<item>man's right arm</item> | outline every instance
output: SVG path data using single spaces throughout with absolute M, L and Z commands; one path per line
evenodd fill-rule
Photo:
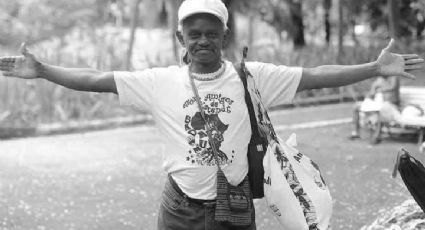
M 112 72 L 102 72 L 97 70 L 86 68 L 66 68 L 45 64 L 38 61 L 33 54 L 29 53 L 24 43 L 21 49 L 22 56 L 0 57 L 0 71 L 2 71 L 4 76 L 9 77 L 13 77 L 26 79 L 43 78 L 52 82 L 74 90 L 82 91 L 103 92 L 109 92 L 118 93 Z
M 117 93 L 116 85 L 114 79 L 113 72 L 104 72 L 93 69 L 85 68 L 66 68 L 44 64 L 40 64 L 37 73 L 37 77 L 45 79 L 52 82 L 63 86 L 68 88 L 80 91 L 103 92 L 108 92 Z

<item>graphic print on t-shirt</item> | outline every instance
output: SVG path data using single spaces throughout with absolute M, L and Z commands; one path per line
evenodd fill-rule
M 233 150 L 230 156 L 221 150 L 222 143 L 224 140 L 223 134 L 228 130 L 229 124 L 224 124 L 220 118 L 220 113 L 231 113 L 231 105 L 233 104 L 233 100 L 220 94 L 207 94 L 202 101 L 201 99 L 203 109 L 205 112 L 206 118 L 209 123 L 212 130 L 212 138 L 218 153 L 217 157 L 220 165 L 231 163 L 234 157 L 234 152 Z M 185 118 L 184 125 L 185 130 L 188 134 L 187 139 L 188 143 L 191 147 L 186 158 L 186 160 L 193 164 L 212 166 L 210 165 L 216 165 L 216 161 L 214 157 L 214 153 L 210 145 L 209 145 L 207 132 L 205 127 L 205 123 L 199 110 L 193 114 L 187 114 Z M 198 109 L 196 98 L 192 97 L 185 102 L 183 106 L 184 110 L 190 106 L 196 106 Z

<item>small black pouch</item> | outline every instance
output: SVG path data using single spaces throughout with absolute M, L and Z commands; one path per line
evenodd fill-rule
M 241 63 L 235 63 L 234 67 L 238 74 L 243 84 L 245 93 L 245 100 L 247 107 L 249 115 L 251 126 L 252 135 L 248 147 L 248 154 L 247 152 L 249 168 L 248 175 L 252 193 L 254 199 L 260 198 L 264 198 L 264 190 L 263 186 L 264 180 L 264 174 L 263 159 L 265 155 L 267 148 L 267 139 L 261 135 L 259 129 L 255 113 L 250 94 L 247 87 L 247 70 L 245 65 L 244 60 L 246 56 L 247 49 L 245 47 L 243 54 L 243 58 Z
M 248 149 L 248 161 L 249 167 L 248 176 L 251 188 L 252 194 L 254 199 L 259 198 L 264 198 L 264 190 L 263 186 L 264 180 L 264 174 L 263 159 L 265 155 L 266 149 L 266 145 L 263 139 L 253 135 L 249 144 Z

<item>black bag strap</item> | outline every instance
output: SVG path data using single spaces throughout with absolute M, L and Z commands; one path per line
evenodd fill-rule
M 260 133 L 259 133 L 257 121 L 255 113 L 254 108 L 248 88 L 247 83 L 247 71 L 245 63 L 246 56 L 247 58 L 248 47 L 244 47 L 243 50 L 242 55 L 242 59 L 240 63 L 233 63 L 233 65 L 241 80 L 243 84 L 245 93 L 245 100 L 247 107 L 249 115 L 251 126 L 252 132 L 252 136 L 255 136 L 260 137 Z

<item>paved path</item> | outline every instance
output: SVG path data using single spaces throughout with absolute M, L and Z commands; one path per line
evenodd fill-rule
M 46 157 L 54 161 L 54 157 L 50 154 L 69 155 L 66 153 L 71 153 L 68 160 L 82 158 L 88 155 L 92 157 L 107 155 L 122 152 L 130 148 L 143 146 L 148 143 L 155 144 L 159 139 L 155 126 L 135 126 L 137 127 L 122 128 L 110 130 L 62 135 L 6 140 L 0 141 L 0 159 L 8 158 L 10 160 L 17 159 L 16 156 L 25 157 L 27 161 L 34 157 L 38 159 Z M 330 125 L 345 123 L 349 122 L 352 104 L 337 104 L 335 105 L 327 105 L 316 107 L 308 107 L 275 111 L 271 112 L 270 115 L 277 130 L 290 129 L 296 129 Z
M 161 141 L 154 126 L 137 126 L 137 127 L 64 135 L 39 137 L 0 141 L 0 230 L 7 229 L 138 229 L 155 229 L 156 214 L 164 177 L 161 167 L 161 147 L 157 144 Z M 275 111 L 270 114 L 278 130 L 287 129 L 302 129 L 347 122 L 351 112 L 351 104 L 340 104 Z M 275 220 L 271 219 L 264 206 L 258 209 L 257 215 L 261 216 L 258 229 L 277 229 Z

